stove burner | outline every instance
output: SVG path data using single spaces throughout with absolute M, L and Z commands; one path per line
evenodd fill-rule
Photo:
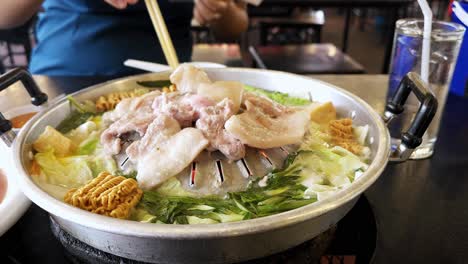
M 238 264 L 259 264 L 318 263 L 369 263 L 374 253 L 376 240 L 376 226 L 372 210 L 366 198 L 362 195 L 353 209 L 337 224 L 313 239 L 286 251 L 270 256 L 263 258 L 240 263 Z M 119 264 L 123 263 L 130 264 L 140 264 L 140 262 L 119 257 L 96 249 L 80 241 L 73 237 L 65 231 L 51 218 L 51 228 L 53 233 L 63 246 L 70 262 L 76 264 L 96 264 L 100 263 Z

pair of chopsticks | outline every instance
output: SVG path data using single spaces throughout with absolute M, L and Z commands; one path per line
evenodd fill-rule
M 167 61 L 168 65 L 174 70 L 179 64 L 178 58 L 176 53 L 170 36 L 165 22 L 158 4 L 157 0 L 144 0 L 149 14 L 156 32 L 162 49 Z

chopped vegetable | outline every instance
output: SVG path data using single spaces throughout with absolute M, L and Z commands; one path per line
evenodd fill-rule
M 82 113 L 77 111 L 76 111 L 74 112 L 73 112 L 57 126 L 57 130 L 62 133 L 67 133 L 72 130 L 76 128 L 87 121 L 94 116 L 92 115 L 94 114 L 87 112 Z
M 76 128 L 87 121 L 96 114 L 96 108 L 94 103 L 90 101 L 85 101 L 82 103 L 77 102 L 72 96 L 68 96 L 67 99 L 73 107 L 74 109 L 71 114 L 58 125 L 56 129 L 60 132 L 64 134 Z
M 93 174 L 88 164 L 87 160 L 88 160 L 87 156 L 75 156 L 60 158 L 54 155 L 52 151 L 41 153 L 35 154 L 35 159 L 39 166 L 43 175 L 48 183 L 70 188 L 71 187 L 78 187 L 84 184 L 93 178 Z
M 136 179 L 137 173 L 137 171 L 132 171 L 128 173 L 124 173 L 120 171 L 118 172 L 117 173 L 117 174 L 125 177 L 126 178 Z
M 190 224 L 197 223 L 229 222 L 265 216 L 294 209 L 316 201 L 316 198 L 304 197 L 304 192 L 307 188 L 300 183 L 299 171 L 297 166 L 289 166 L 284 170 L 274 171 L 266 176 L 267 180 L 267 184 L 263 187 L 258 184 L 261 179 L 257 179 L 251 182 L 247 190 L 241 192 L 229 193 L 228 198 L 224 199 L 216 196 L 200 197 L 196 197 L 191 194 L 187 195 L 187 191 L 183 190 L 180 186 L 180 182 L 174 177 L 157 190 L 144 192 L 143 198 L 141 204 L 143 209 L 150 214 L 155 216 L 157 220 L 166 223 Z M 288 158 L 288 166 L 294 159 L 294 155 Z
M 311 103 L 308 99 L 305 99 L 288 95 L 288 94 L 275 91 L 276 92 L 269 91 L 262 89 L 253 87 L 248 85 L 244 85 L 244 89 L 247 91 L 251 92 L 268 97 L 272 100 L 284 105 L 295 106 L 302 106 L 307 105 Z
M 76 101 L 76 99 L 71 96 L 67 96 L 67 99 L 74 108 L 80 113 L 96 113 L 96 108 L 94 103 L 88 100 L 81 102 Z
M 75 147 L 72 141 L 56 130 L 50 126 L 46 126 L 45 130 L 33 144 L 33 148 L 38 152 L 47 152 L 51 151 L 60 156 L 64 156 L 71 153 Z
M 331 102 L 328 102 L 324 103 L 314 103 L 314 104 L 310 113 L 311 120 L 319 124 L 327 124 L 331 121 L 336 119 L 337 117 L 335 108 Z

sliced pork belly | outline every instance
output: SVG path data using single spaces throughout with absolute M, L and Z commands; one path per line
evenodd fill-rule
M 163 94 L 155 99 L 152 105 L 153 110 L 156 115 L 160 115 L 162 114 L 170 116 L 178 121 L 182 127 L 188 127 L 192 125 L 193 121 L 199 118 L 199 114 L 200 110 L 206 107 L 214 105 L 214 102 L 207 98 L 199 95 L 193 94 L 182 94 L 176 92 L 172 93 Z
M 217 81 L 210 84 L 203 83 L 198 86 L 198 94 L 209 98 L 215 102 L 218 103 L 227 98 L 232 101 L 232 106 L 234 114 L 238 112 L 240 107 L 241 102 L 244 90 L 242 83 L 234 81 Z
M 106 151 L 107 152 L 114 155 L 119 153 L 121 150 L 121 136 L 129 134 L 135 132 L 142 136 L 145 134 L 148 126 L 155 118 L 154 114 L 150 113 L 141 113 L 143 114 L 129 115 L 125 116 L 113 123 L 106 129 L 102 132 L 100 139 L 101 143 Z
M 195 128 L 186 128 L 171 136 L 159 144 L 158 144 L 144 155 L 140 155 L 137 166 L 138 172 L 137 179 L 141 188 L 146 189 L 154 188 L 166 180 L 182 171 L 186 167 L 199 155 L 201 151 L 209 145 L 209 141 L 204 137 L 202 132 Z
M 141 96 L 133 98 L 128 98 L 124 99 L 116 105 L 116 108 L 112 111 L 108 112 L 103 115 L 103 122 L 108 123 L 114 122 L 120 119 L 129 115 L 149 113 L 152 113 L 152 109 L 151 107 L 153 102 L 155 98 L 161 95 L 161 91 L 154 91 L 145 94 Z
M 158 115 L 149 126 L 144 136 L 139 140 L 135 141 L 126 149 L 126 153 L 132 162 L 137 162 L 139 157 L 146 154 L 151 151 L 159 144 L 181 130 L 179 123 L 174 119 L 166 115 Z
M 209 150 L 214 150 L 216 149 L 223 153 L 229 160 L 239 160 L 245 156 L 245 146 L 237 139 L 224 129 L 225 122 L 235 113 L 232 101 L 226 98 L 214 106 L 207 107 L 201 110 L 199 118 L 196 123 L 196 127 L 202 131 L 204 136 L 208 139 L 210 143 Z
M 243 102 L 247 110 L 250 110 L 250 108 L 258 108 L 264 113 L 272 117 L 277 117 L 284 114 L 294 112 L 294 109 L 292 107 L 288 107 L 278 103 L 266 97 L 254 94 L 250 92 L 245 92 L 243 98 Z
M 150 123 L 154 120 L 155 116 L 151 107 L 154 99 L 162 94 L 158 91 L 154 91 L 138 97 L 125 99 L 120 102 L 113 111 L 108 112 L 103 115 L 102 122 L 106 125 L 111 125 L 106 129 L 105 129 L 101 135 L 101 143 L 109 154 L 117 154 L 120 152 L 122 143 L 121 136 L 135 132 L 142 136 L 146 133 L 146 130 Z
M 243 143 L 252 147 L 263 149 L 273 148 L 287 145 L 300 143 L 306 131 L 306 127 L 309 120 L 309 116 L 307 111 L 299 111 L 294 113 L 283 115 L 277 118 L 272 118 L 259 111 L 252 111 L 233 116 L 226 122 L 225 127 L 228 132 Z
M 197 93 L 199 85 L 204 84 L 209 84 L 212 82 L 204 71 L 193 66 L 188 64 L 182 64 L 176 68 L 174 72 L 170 76 L 170 81 L 176 85 L 178 91 L 185 93 Z
M 257 148 L 264 149 L 278 147 L 286 145 L 299 143 L 305 134 L 307 125 L 310 119 L 309 110 L 305 109 L 296 109 L 284 106 L 272 101 L 267 98 L 255 95 L 251 93 L 247 93 L 244 97 L 244 103 L 246 110 L 244 113 L 230 117 L 225 124 L 225 129 L 232 135 L 246 145 Z

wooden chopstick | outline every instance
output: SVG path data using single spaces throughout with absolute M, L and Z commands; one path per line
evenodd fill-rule
M 157 0 L 144 0 L 149 14 L 156 32 L 162 49 L 168 63 L 171 68 L 175 69 L 179 64 L 178 58 L 174 48 L 173 43 L 170 36 L 165 22 L 159 7 Z

